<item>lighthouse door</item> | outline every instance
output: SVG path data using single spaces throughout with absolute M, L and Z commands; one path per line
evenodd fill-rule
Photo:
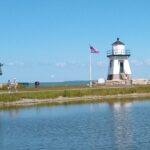
M 124 63 L 122 62 L 120 62 L 120 73 L 124 73 Z

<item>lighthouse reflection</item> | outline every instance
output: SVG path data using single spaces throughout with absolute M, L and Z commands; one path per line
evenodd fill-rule
M 115 103 L 111 103 L 109 104 L 113 109 L 117 110 L 131 107 L 133 103 L 131 102 L 126 102 L 124 103 L 119 102 Z
M 109 104 L 111 112 L 112 112 L 112 127 L 114 131 L 113 132 L 114 145 L 115 144 L 117 149 L 119 150 L 134 149 L 135 149 L 134 145 L 135 147 L 133 136 L 133 124 L 134 118 L 132 116 L 132 110 L 131 108 L 133 103 L 113 103 Z

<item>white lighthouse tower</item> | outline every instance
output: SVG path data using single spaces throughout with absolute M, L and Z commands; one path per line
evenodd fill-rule
M 112 50 L 107 51 L 107 57 L 109 58 L 109 62 L 108 73 L 107 80 L 131 80 L 131 71 L 128 59 L 130 56 L 130 51 L 125 49 L 125 44 L 118 39 L 120 38 L 117 38 L 117 41 L 112 44 Z

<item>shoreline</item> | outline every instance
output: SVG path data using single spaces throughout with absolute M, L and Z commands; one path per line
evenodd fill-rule
M 125 99 L 129 99 L 146 98 L 150 98 L 150 93 L 134 93 L 130 94 L 120 94 L 114 95 L 98 96 L 92 96 L 75 97 L 63 97 L 61 96 L 57 98 L 40 99 L 27 99 L 29 98 L 18 100 L 20 101 L 6 102 L 0 102 L 0 108 L 13 107 L 18 107 L 33 106 L 45 104 L 49 104 L 53 105 L 54 104 L 59 105 L 75 103 L 87 103 L 92 102 L 90 103 L 102 102 L 106 102 L 106 103 L 113 99 L 115 101 L 114 99 L 116 99 L 116 101 L 120 100 L 121 103 L 121 101 L 120 99 L 123 99 L 122 102 L 126 101 L 125 100 Z

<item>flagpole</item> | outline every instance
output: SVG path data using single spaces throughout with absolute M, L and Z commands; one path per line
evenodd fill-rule
M 90 77 L 90 82 L 89 86 L 92 87 L 92 58 L 91 58 L 93 53 L 96 53 L 94 54 L 99 53 L 99 51 L 93 47 L 89 45 L 90 47 L 90 56 L 89 54 L 90 58 L 90 67 L 89 65 L 90 69 L 89 67 L 90 71 L 89 69 Z
M 90 87 L 92 87 L 92 64 L 91 55 L 91 51 L 90 53 Z

